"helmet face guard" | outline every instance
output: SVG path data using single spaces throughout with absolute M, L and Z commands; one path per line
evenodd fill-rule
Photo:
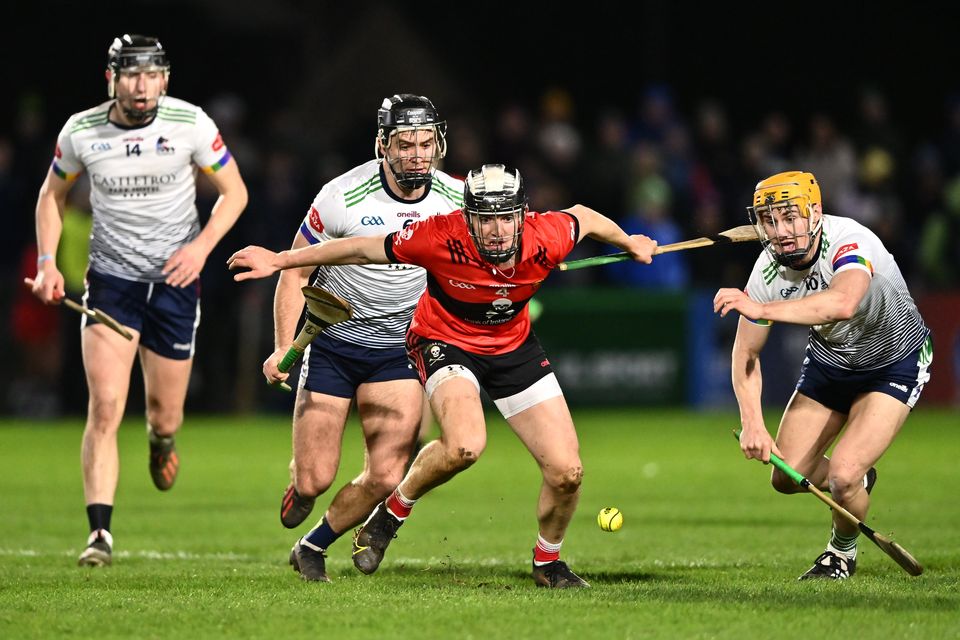
M 795 267 L 803 263 L 822 226 L 822 215 L 818 216 L 815 205 L 821 205 L 820 189 L 813 174 L 795 171 L 774 175 L 758 183 L 755 190 L 753 206 L 747 207 L 748 217 L 756 229 L 762 246 L 780 266 Z
M 446 122 L 442 120 L 431 101 L 425 97 L 408 94 L 398 94 L 384 100 L 378 112 L 378 129 L 375 144 L 375 155 L 377 159 L 383 158 L 399 186 L 406 190 L 414 190 L 431 182 L 441 159 L 446 155 Z
M 141 122 L 155 116 L 159 106 L 159 99 L 165 95 L 170 73 L 170 64 L 165 50 L 156 38 L 138 35 L 125 34 L 115 39 L 108 50 L 108 61 L 107 68 L 112 73 L 108 85 L 108 96 L 116 100 L 126 116 L 135 122 Z M 140 109 L 117 98 L 117 86 L 121 73 L 143 73 L 145 72 L 158 72 L 163 74 L 164 87 L 156 98 L 157 104 L 148 109 Z
M 481 257 L 493 264 L 503 263 L 515 256 L 520 247 L 527 207 L 527 201 L 521 176 L 517 170 L 509 170 L 503 165 L 484 165 L 480 170 L 471 170 L 465 180 L 463 212 L 469 232 Z

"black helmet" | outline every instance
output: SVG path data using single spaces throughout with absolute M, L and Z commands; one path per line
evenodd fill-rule
M 108 86 L 108 96 L 115 99 L 117 82 L 121 71 L 161 71 L 164 75 L 165 79 L 169 80 L 170 65 L 166 52 L 157 38 L 134 34 L 125 34 L 114 39 L 108 50 L 107 68 L 113 73 Z M 156 114 L 157 107 L 144 111 L 121 105 L 128 117 L 136 121 L 142 121 Z
M 513 257 L 519 249 L 527 207 L 527 200 L 522 179 L 518 171 L 501 164 L 487 164 L 476 170 L 469 171 L 464 183 L 464 204 L 463 209 L 469 231 L 481 256 L 493 264 L 501 263 Z M 481 230 L 481 224 L 484 216 L 505 216 L 512 215 L 514 219 L 514 227 L 510 245 L 505 248 L 492 249 L 485 247 Z
M 414 189 L 429 183 L 432 179 L 440 159 L 444 157 L 446 152 L 446 121 L 442 120 L 434 105 L 427 97 L 410 94 L 397 94 L 384 99 L 378 113 L 378 128 L 375 149 L 375 157 L 380 158 L 381 148 L 385 151 L 390 144 L 391 138 L 396 132 L 426 128 L 432 129 L 435 141 L 435 152 L 431 158 L 427 172 L 404 172 L 400 158 L 387 159 L 387 163 L 400 186 L 406 189 Z

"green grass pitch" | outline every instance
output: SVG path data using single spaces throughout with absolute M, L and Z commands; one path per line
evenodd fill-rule
M 895 538 L 925 565 L 925 575 L 912 579 L 867 540 L 861 539 L 857 576 L 843 583 L 796 582 L 823 547 L 829 530 L 829 509 L 811 495 L 780 496 L 768 486 L 769 467 L 743 459 L 731 434 L 736 414 L 636 409 L 617 411 L 575 411 L 585 469 L 582 499 L 564 545 L 563 556 L 594 588 L 575 592 L 538 590 L 527 574 L 536 532 L 535 505 L 540 479 L 534 462 L 499 417 L 490 416 L 488 448 L 476 465 L 419 502 L 376 575 L 364 577 L 351 566 L 349 534 L 332 546 L 328 563 L 333 584 L 304 584 L 286 563 L 290 545 L 316 521 L 314 517 L 294 532 L 283 529 L 277 516 L 290 452 L 289 418 L 190 417 L 178 440 L 182 463 L 178 484 L 168 494 L 154 490 L 147 472 L 147 444 L 141 421 L 129 420 L 120 431 L 121 477 L 114 515 L 115 566 L 93 570 L 74 566 L 87 534 L 79 466 L 82 421 L 0 423 L 0 522 L 0 637 L 5 638 L 397 638 L 759 638 L 782 637 L 960 638 L 960 504 L 955 463 L 960 446 L 960 420 L 955 412 L 918 409 L 881 462 L 868 525 Z M 360 429 L 350 422 L 338 485 L 358 472 L 360 458 Z M 625 526 L 613 534 L 599 530 L 595 515 L 605 505 L 623 510 Z M 314 516 L 321 515 L 327 501 L 320 497 Z

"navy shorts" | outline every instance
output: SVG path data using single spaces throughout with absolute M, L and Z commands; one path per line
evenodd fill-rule
M 437 371 L 449 365 L 460 365 L 472 372 L 481 386 L 494 401 L 521 393 L 546 376 L 553 372 L 547 356 L 532 330 L 525 341 L 513 351 L 497 355 L 481 355 L 468 352 L 452 344 L 436 340 L 428 340 L 412 332 L 407 333 L 407 349 L 410 360 L 416 364 L 422 385 Z
M 312 342 L 305 357 L 300 376 L 300 385 L 309 391 L 345 398 L 352 398 L 360 384 L 410 379 L 417 380 L 417 375 L 407 359 L 405 348 L 369 348 L 340 340 L 321 333 Z
M 200 321 L 200 289 L 199 280 L 186 287 L 174 287 L 161 283 L 139 282 L 97 272 L 89 269 L 85 277 L 86 289 L 83 299 L 89 308 L 98 308 L 126 326 L 140 332 L 140 345 L 164 357 L 179 360 L 190 359 L 194 354 L 196 330 Z M 82 326 L 97 323 L 94 319 L 84 316 Z
M 797 391 L 833 410 L 848 415 L 854 399 L 859 395 L 870 392 L 879 392 L 892 396 L 912 409 L 919 398 L 925 384 L 930 378 L 930 366 L 932 362 L 932 341 L 929 336 L 922 346 L 899 361 L 877 369 L 856 371 L 837 368 L 817 361 L 808 348 L 801 370 L 801 374 L 796 387 Z

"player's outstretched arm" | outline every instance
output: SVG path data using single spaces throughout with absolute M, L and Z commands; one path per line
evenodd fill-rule
M 580 226 L 580 235 L 581 239 L 588 236 L 594 239 L 617 247 L 629 253 L 635 261 L 651 264 L 657 242 L 644 235 L 629 235 L 612 220 L 600 213 L 586 206 L 578 204 L 563 210 L 577 218 Z
M 380 264 L 389 264 L 384 248 L 385 236 L 372 236 L 334 239 L 320 244 L 276 253 L 262 247 L 251 245 L 233 254 L 227 261 L 228 268 L 232 270 L 248 269 L 234 276 L 234 281 L 240 281 L 267 277 L 280 270 L 319 265 Z
M 719 290 L 714 301 L 714 311 L 723 316 L 733 310 L 753 320 L 761 319 L 809 326 L 830 323 L 849 319 L 853 316 L 869 287 L 872 275 L 860 269 L 850 269 L 836 275 L 830 284 L 830 288 L 799 299 L 768 302 L 762 305 L 753 301 L 740 290 L 727 288 Z

